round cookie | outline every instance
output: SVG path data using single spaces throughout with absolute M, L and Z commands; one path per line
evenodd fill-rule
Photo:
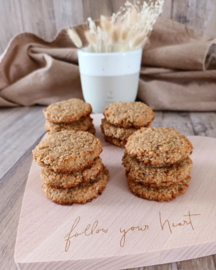
M 48 132 L 53 133 L 62 131 L 66 130 L 83 131 L 87 131 L 92 125 L 92 123 L 93 119 L 89 116 L 85 117 L 83 117 L 79 119 L 79 120 L 72 123 L 66 124 L 55 124 L 47 120 L 46 120 L 45 124 L 45 128 L 46 132 Z
M 88 116 L 92 112 L 92 108 L 90 104 L 83 101 L 84 100 L 77 99 L 73 98 L 75 99 L 71 99 L 55 103 L 50 105 L 45 109 L 43 110 L 45 118 L 49 121 L 53 123 L 62 123 L 66 124 L 67 123 L 71 123 L 77 121 L 82 117 L 84 117 Z
M 127 141 L 125 140 L 121 140 L 106 136 L 104 136 L 105 140 L 105 141 L 117 146 L 124 148 Z
M 88 132 L 78 131 L 79 132 L 71 131 L 63 131 L 59 132 L 50 134 L 41 141 L 32 152 L 35 161 L 41 166 L 59 173 L 68 173 L 80 170 L 86 167 L 91 165 L 96 157 L 102 152 L 102 148 L 100 140 L 93 135 Z
M 189 175 L 184 181 L 174 184 L 165 187 L 153 188 L 143 186 L 142 184 L 136 183 L 128 179 L 128 186 L 131 192 L 135 195 L 139 197 L 144 199 L 158 201 L 158 202 L 169 201 L 176 198 L 177 195 L 183 194 L 188 187 L 188 186 L 187 182 L 190 181 L 191 177 Z
M 171 128 L 157 127 L 159 128 L 142 128 L 134 133 L 129 137 L 125 147 L 127 154 L 132 157 L 145 164 L 150 164 L 154 166 L 172 164 L 187 158 L 192 152 L 193 147 L 189 140 L 182 134 Z
M 93 164 L 89 167 L 87 167 L 82 170 L 78 171 L 68 174 L 56 173 L 45 168 L 41 168 L 40 172 L 41 180 L 42 178 L 44 184 L 53 188 L 71 188 L 81 183 L 86 183 L 91 180 L 95 179 L 102 171 L 104 167 L 103 165 L 100 157 L 99 157 L 94 160 Z
M 74 203 L 84 204 L 90 201 L 98 196 L 98 194 L 101 194 L 106 186 L 107 181 L 108 177 L 108 171 L 105 167 L 104 170 L 95 180 L 84 184 L 80 184 L 75 187 L 68 189 L 57 189 L 50 187 L 45 184 L 42 187 L 47 197 L 52 201 L 58 204 L 65 205 L 70 205 Z
M 127 128 L 132 128 L 130 127 L 138 128 L 146 126 L 154 119 L 154 113 L 152 109 L 148 106 L 141 102 L 115 102 L 117 103 L 112 103 L 108 106 L 105 108 L 103 113 L 109 123 L 120 127 Z
M 129 179 L 133 181 L 138 183 L 138 182 L 150 187 L 155 188 L 159 186 L 166 186 L 183 181 L 186 177 L 190 175 L 193 162 L 190 158 L 186 158 L 186 159 L 177 163 L 167 166 L 160 167 L 156 167 L 148 165 L 143 164 L 132 158 L 125 153 L 123 157 L 123 164 L 126 169 L 126 174 Z
M 105 118 L 103 119 L 102 120 L 101 129 L 105 136 L 106 136 L 121 140 L 127 140 L 129 136 L 130 136 L 138 129 L 132 128 L 121 128 L 117 126 L 110 124 Z M 148 128 L 150 125 L 149 123 Z

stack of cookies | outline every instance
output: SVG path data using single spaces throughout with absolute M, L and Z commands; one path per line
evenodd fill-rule
M 105 137 L 105 140 L 108 142 L 121 147 L 124 147 L 127 142 L 128 138 L 135 132 L 142 127 L 149 127 L 154 118 L 154 114 L 152 109 L 148 106 L 141 102 L 116 102 L 111 104 L 105 108 L 103 113 L 106 118 L 102 119 L 101 130 Z
M 144 199 L 159 201 L 160 202 L 173 200 L 178 194 L 183 194 L 188 187 L 188 183 L 191 179 L 190 175 L 192 166 L 192 162 L 189 156 L 192 153 L 193 147 L 189 140 L 182 134 L 171 128 L 143 128 L 131 135 L 125 147 L 125 152 L 123 158 L 123 164 L 126 169 L 126 176 L 128 180 L 128 186 L 132 193 Z
M 108 177 L 108 171 L 103 164 L 101 159 L 99 156 L 102 151 L 102 148 L 100 140 L 90 133 L 81 131 L 60 131 L 60 132 L 48 134 L 36 147 L 33 151 L 34 160 L 42 167 L 40 173 L 43 183 L 42 187 L 47 197 L 52 201 L 59 204 L 67 205 L 75 203 L 86 203 L 101 194 L 106 185 Z
M 95 135 L 95 130 L 94 126 L 92 122 L 93 121 L 90 115 L 92 111 L 92 108 L 90 104 L 85 102 L 82 100 L 73 98 L 69 100 L 63 101 L 49 105 L 46 109 L 43 110 L 44 114 L 46 120 L 45 127 L 46 132 L 53 133 L 66 130 L 83 131 L 87 131 Z

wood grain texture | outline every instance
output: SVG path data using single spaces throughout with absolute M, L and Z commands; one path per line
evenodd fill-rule
M 12 269 L 10 270 L 16 269 L 13 257 L 14 257 L 14 253 L 15 241 L 17 232 L 17 228 L 22 200 L 26 182 L 26 179 L 29 172 L 29 168 L 31 163 L 32 157 L 31 149 L 36 145 L 38 141 L 36 141 L 25 153 L 22 157 L 20 157 L 18 162 L 12 166 L 1 180 L 0 183 L 0 199 L 1 197 L 0 206 L 0 262 L 0 269 Z
M 210 22 L 212 17 L 215 17 L 215 1 L 213 0 L 200 1 L 196 0 L 183 1 L 173 0 L 172 7 L 172 14 L 171 18 L 190 27 L 191 27 L 204 33 L 206 33 L 207 28 Z
M 181 270 L 193 270 L 202 269 L 211 270 L 215 270 L 216 266 L 214 261 L 214 257 L 212 256 L 207 256 L 209 257 L 199 258 L 195 260 L 192 260 L 179 263 L 178 264 L 178 269 Z
M 166 264 L 155 266 L 151 266 L 142 268 L 138 268 L 139 270 L 143 269 L 144 270 L 177 270 L 178 268 L 177 269 L 177 264 L 175 263 L 171 263 L 173 264 Z M 133 269 L 136 270 L 138 269 Z
M 125 0 L 51 0 L 30 0 L 0 0 L 0 34 L 1 38 L 0 43 L 0 54 L 5 49 L 10 39 L 15 35 L 21 32 L 32 32 L 49 41 L 52 40 L 61 29 L 70 26 L 84 23 L 89 16 L 94 19 L 98 19 L 101 13 L 108 16 L 117 11 L 124 4 Z M 203 33 L 209 34 L 214 37 L 216 37 L 216 0 L 186 0 L 182 1 L 178 0 L 165 0 L 164 10 L 162 16 L 172 19 L 194 28 Z
M 216 114 L 214 113 L 207 113 L 203 114 L 199 112 L 193 112 L 195 113 L 191 113 L 190 116 L 194 129 L 195 134 L 198 135 L 212 137 L 216 137 Z
M 25 107 L 23 108 L 14 108 L 0 109 L 0 119 L 1 123 L 0 130 L 0 150 L 1 154 L 0 171 L 0 180 L 4 175 L 5 171 L 9 171 L 10 169 L 19 159 L 32 145 L 32 141 L 35 142 L 41 135 L 44 131 L 44 126 L 43 128 L 44 120 L 43 115 L 41 107 Z M 23 127 L 25 127 L 25 134 L 23 134 Z M 7 139 L 10 138 L 10 140 Z
M 195 148 L 191 157 L 194 163 L 191 175 L 192 178 L 188 189 L 184 195 L 178 197 L 170 203 L 158 203 L 140 199 L 130 193 L 127 188 L 124 169 L 120 162 L 125 150 L 105 142 L 99 128 L 102 115 L 93 115 L 94 123 L 97 130 L 96 135 L 101 139 L 104 150 L 101 155 L 103 162 L 109 171 L 110 177 L 106 188 L 102 195 L 87 205 L 75 205 L 67 207 L 54 204 L 45 197 L 41 188 L 41 180 L 39 174 L 40 167 L 33 162 L 28 179 L 22 207 L 15 253 L 15 259 L 22 270 L 29 269 L 58 269 L 63 268 L 86 269 L 123 269 L 127 267 L 135 267 L 143 265 L 151 265 L 170 262 L 214 254 L 216 250 L 216 205 L 215 198 L 216 188 L 215 184 L 216 139 L 193 136 L 189 138 Z M 199 263 L 192 261 L 191 265 L 195 267 L 200 263 L 204 269 L 211 269 L 214 265 L 213 257 L 201 259 Z M 65 237 L 70 231 L 72 225 L 74 229 L 70 236 L 81 234 L 70 239 L 70 247 L 65 251 L 66 246 Z M 92 234 L 88 235 L 96 219 L 98 223 L 97 229 L 109 230 L 105 233 L 96 233 L 94 229 Z M 180 114 L 178 122 L 184 123 L 187 114 Z M 185 217 L 189 212 L 198 216 L 189 219 Z M 160 269 L 171 269 L 173 265 L 163 265 Z M 124 239 L 121 229 L 128 232 Z M 146 223 L 148 228 L 141 231 L 136 227 L 144 228 Z M 78 216 L 81 221 L 73 226 Z M 174 114 L 169 114 L 170 119 L 174 119 Z M 186 262 L 179 266 L 184 268 Z M 167 225 L 168 219 L 171 227 Z
M 44 132 L 43 127 L 42 107 L 20 108 L 6 109 L 0 110 L 0 130 L 8 135 L 8 139 L 12 144 L 14 137 L 6 130 L 10 129 L 14 126 L 16 131 L 16 121 L 23 117 L 28 113 L 28 125 L 25 121 L 21 121 L 19 127 L 23 132 L 23 136 L 29 140 L 31 145 L 29 149 L 26 148 L 27 152 L 23 153 L 15 150 L 13 153 L 17 158 L 10 162 L 11 155 L 6 157 L 10 166 L 4 166 L 1 172 L 4 177 L 0 178 L 0 246 L 0 269 L 8 269 L 13 270 L 17 269 L 13 257 L 15 241 L 19 215 L 25 184 L 29 170 L 29 167 L 32 161 L 31 148 L 32 150 Z M 161 112 L 157 111 L 155 114 L 155 119 L 152 126 L 162 126 L 163 124 L 174 125 L 180 132 L 184 132 L 181 128 L 183 124 L 185 133 L 192 135 L 191 130 L 191 124 L 196 135 L 216 137 L 216 131 L 214 131 L 216 124 L 216 113 L 189 113 Z M 198 270 L 209 269 L 205 266 L 214 266 L 214 268 L 209 268 L 216 270 L 216 260 L 212 255 L 207 257 L 178 263 L 168 264 L 141 268 L 137 268 L 134 270 L 192 270 L 190 269 Z M 31 121 L 40 122 L 41 127 L 33 132 L 38 132 L 37 138 L 33 137 L 29 138 L 25 136 L 26 132 L 31 126 Z M 6 144 L 4 149 L 2 144 L 0 143 L 2 154 L 8 146 Z M 0 164 L 4 161 L 5 157 L 0 156 Z M 185 126 L 190 128 L 185 131 Z M 25 147 L 25 143 L 21 145 Z

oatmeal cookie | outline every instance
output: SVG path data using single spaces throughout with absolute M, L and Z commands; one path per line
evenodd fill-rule
M 127 140 L 129 136 L 133 134 L 133 133 L 138 130 L 135 128 L 121 128 L 117 126 L 110 124 L 105 118 L 103 119 L 102 120 L 101 129 L 105 136 L 106 136 L 121 140 Z M 146 127 L 150 127 L 150 123 L 149 125 Z
M 95 135 L 96 131 L 94 125 L 92 124 L 87 131 L 88 132 L 94 135 Z
M 170 185 L 170 186 L 154 188 L 146 187 L 139 183 L 136 183 L 128 179 L 128 186 L 131 192 L 135 195 L 139 197 L 144 199 L 158 201 L 158 202 L 169 201 L 176 198 L 177 195 L 183 194 L 188 187 L 188 186 L 187 182 L 190 181 L 191 177 L 189 175 L 184 181 L 174 184 Z
M 89 183 L 82 184 L 82 183 L 72 188 L 62 189 L 57 189 L 50 187 L 45 184 L 44 183 L 42 187 L 47 197 L 48 198 L 52 201 L 58 204 L 65 205 L 70 205 L 74 203 L 84 204 L 90 201 L 98 196 L 98 194 L 101 194 L 105 188 L 107 182 L 108 176 L 108 170 L 104 167 L 104 171 L 94 180 L 87 182 Z
M 35 161 L 41 166 L 59 173 L 68 173 L 80 170 L 92 164 L 95 158 L 99 156 L 102 151 L 101 141 L 93 135 L 88 132 L 78 131 L 79 132 L 71 131 L 62 131 L 60 132 L 50 134 L 41 141 L 32 152 Z
M 46 132 L 48 132 L 53 133 L 62 131 L 66 130 L 83 131 L 87 131 L 92 125 L 93 119 L 89 116 L 85 117 L 83 117 L 79 119 L 79 120 L 72 123 L 66 124 L 55 124 L 47 120 L 46 120 L 45 124 L 45 128 Z
M 86 183 L 91 180 L 95 179 L 103 170 L 104 166 L 103 167 L 102 161 L 100 157 L 99 157 L 94 160 L 93 164 L 89 167 L 87 167 L 82 170 L 67 174 L 57 173 L 54 172 L 45 168 L 41 168 L 40 174 L 41 178 L 42 179 L 44 184 L 53 188 L 71 188 L 76 186 L 81 183 Z
M 104 136 L 105 140 L 105 141 L 117 146 L 124 148 L 127 141 L 125 140 L 121 140 L 106 136 Z
M 129 156 L 125 153 L 123 157 L 123 164 L 126 169 L 126 174 L 129 179 L 135 182 L 138 182 L 150 187 L 155 188 L 159 186 L 166 186 L 183 181 L 186 177 L 190 175 L 192 166 L 192 161 L 190 158 L 186 158 L 186 159 L 174 164 L 160 167 L 146 165 Z
M 193 147 L 190 141 L 182 134 L 178 132 L 172 128 L 167 128 L 160 127 L 156 128 L 142 128 L 134 133 L 129 137 L 125 147 L 127 154 L 132 157 L 145 164 L 150 164 L 154 166 L 161 165 L 172 164 L 187 158 L 192 152 Z
M 45 118 L 50 122 L 58 124 L 58 123 L 62 123 L 66 124 L 67 123 L 71 123 L 77 121 L 82 117 L 84 117 L 89 116 L 92 111 L 92 108 L 90 104 L 83 101 L 84 100 L 73 98 L 75 99 L 71 99 L 55 103 L 50 105 L 45 109 L 43 110 Z
M 148 106 L 141 102 L 116 102 L 111 104 L 105 108 L 103 113 L 109 123 L 120 127 L 127 128 L 132 128 L 130 127 L 138 128 L 149 125 L 152 121 L 154 118 L 154 113 L 152 109 Z

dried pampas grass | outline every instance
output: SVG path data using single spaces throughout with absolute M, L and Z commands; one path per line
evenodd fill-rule
M 156 0 L 154 1 L 150 0 L 147 2 L 143 2 L 141 5 L 140 1 L 135 1 L 132 3 L 127 1 L 121 9 L 118 12 L 113 14 L 111 18 L 108 18 L 104 16 L 100 16 L 100 22 L 98 27 L 90 17 L 87 21 L 89 30 L 85 32 L 85 36 L 89 44 L 86 49 L 87 51 L 92 52 L 110 52 L 127 51 L 136 50 L 144 47 L 148 41 L 148 38 L 159 15 L 161 14 L 164 2 L 164 0 Z M 82 47 L 82 42 L 74 29 L 69 29 L 68 32 L 69 37 L 78 48 Z
M 76 47 L 81 48 L 82 46 L 82 42 L 75 29 L 73 29 L 69 28 L 68 30 L 67 28 L 67 33 L 69 37 L 72 41 Z

